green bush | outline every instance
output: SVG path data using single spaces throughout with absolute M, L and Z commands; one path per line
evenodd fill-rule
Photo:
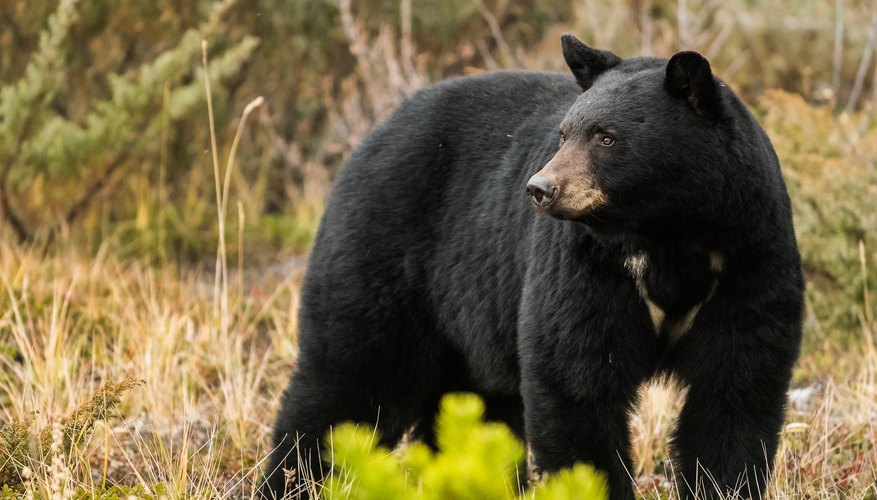
M 349 498 L 354 499 L 504 499 L 517 497 L 517 474 L 527 474 L 516 470 L 524 458 L 525 448 L 504 424 L 483 422 L 484 404 L 477 396 L 469 394 L 451 394 L 442 400 L 436 424 L 438 451 L 434 452 L 422 443 L 412 443 L 395 452 L 376 445 L 378 437 L 375 432 L 349 423 L 340 426 L 329 436 L 330 452 L 336 467 L 326 483 L 325 497 L 331 499 Z M 558 472 L 517 498 L 598 500 L 608 497 L 605 479 L 590 466 L 578 463 L 574 468 Z
M 760 100 L 761 119 L 776 148 L 789 189 L 807 284 L 808 317 L 804 351 L 818 351 L 823 341 L 830 339 L 841 340 L 842 346 L 861 333 L 865 292 L 877 290 L 877 240 L 877 172 L 874 161 L 877 151 L 877 128 L 867 113 L 835 115 L 831 108 L 810 105 L 801 96 L 781 91 L 769 91 Z
M 14 80 L 0 82 L 0 213 L 20 240 L 30 240 L 34 234 L 68 226 L 87 214 L 98 199 L 110 195 L 116 202 L 105 208 L 116 218 L 134 213 L 147 190 L 130 180 L 142 178 L 145 160 L 162 154 L 170 132 L 181 122 L 193 119 L 194 110 L 203 122 L 204 85 L 201 67 L 201 41 L 218 39 L 225 30 L 225 19 L 235 0 L 212 3 L 201 24 L 188 29 L 123 67 L 101 67 L 100 79 L 92 83 L 80 73 L 93 62 L 78 60 L 77 45 L 111 43 L 100 33 L 81 33 L 102 16 L 119 16 L 125 9 L 110 1 L 97 12 L 94 4 L 82 5 L 76 0 L 62 0 L 39 35 L 39 43 L 30 54 L 23 72 Z M 215 82 L 226 82 L 239 71 L 258 45 L 257 38 L 249 36 L 212 52 L 209 78 Z M 102 60 L 102 53 L 92 54 Z
M 15 419 L 5 424 L 0 430 L 0 493 L 0 498 L 8 498 L 14 495 L 20 496 L 27 489 L 26 480 L 43 479 L 52 473 L 48 468 L 52 465 L 53 455 L 65 455 L 73 448 L 87 441 L 98 421 L 109 422 L 116 414 L 116 410 L 124 393 L 142 384 L 142 380 L 128 378 L 118 382 L 107 382 L 94 393 L 90 399 L 56 422 L 56 426 L 37 429 L 32 420 Z

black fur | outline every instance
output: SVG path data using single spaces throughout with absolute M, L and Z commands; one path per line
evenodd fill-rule
M 742 496 L 758 496 L 768 481 L 784 416 L 785 395 L 800 345 L 803 283 L 786 188 L 770 141 L 732 91 L 689 55 L 680 56 L 678 72 L 663 59 L 635 58 L 604 65 L 607 57 L 565 52 L 577 75 L 591 78 L 584 94 L 575 79 L 563 74 L 503 72 L 444 81 L 411 97 L 353 153 L 334 188 L 315 242 L 302 292 L 299 363 L 284 397 L 274 436 L 276 444 L 263 492 L 268 496 L 284 492 L 282 468 L 298 468 L 296 456 L 311 457 L 310 468 L 318 470 L 317 450 L 330 426 L 346 420 L 376 424 L 386 444 L 393 444 L 410 428 L 429 443 L 438 400 L 445 392 L 466 390 L 485 396 L 490 417 L 506 422 L 531 444 L 538 468 L 549 472 L 582 460 L 608 472 L 612 499 L 632 499 L 629 418 L 640 384 L 654 376 L 671 375 L 689 390 L 673 439 L 673 464 L 683 493 L 709 497 L 742 487 Z M 609 201 L 569 221 L 537 213 L 527 200 L 524 186 L 558 151 L 558 130 L 565 129 L 566 145 L 587 158 L 585 169 Z M 701 304 L 688 332 L 672 342 L 654 328 L 643 292 L 672 319 Z M 632 275 L 630 258 L 646 256 L 639 285 Z M 689 100 L 692 88 L 709 109 L 703 114 Z M 565 50 L 593 51 L 564 39 Z M 610 148 L 598 143 L 608 133 L 616 140 Z M 710 259 L 721 255 L 720 270 Z

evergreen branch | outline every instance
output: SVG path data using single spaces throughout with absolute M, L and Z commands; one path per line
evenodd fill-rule
M 22 220 L 16 213 L 12 207 L 8 193 L 8 177 L 14 163 L 20 156 L 24 141 L 27 136 L 32 122 L 33 114 L 28 114 L 27 118 L 19 133 L 15 146 L 15 151 L 7 159 L 0 174 L 0 207 L 2 207 L 0 214 L 12 229 L 19 243 L 22 243 L 30 238 Z
M 156 120 L 139 135 L 131 136 L 124 145 L 120 147 L 121 154 L 116 157 L 107 168 L 100 179 L 88 188 L 83 196 L 68 209 L 63 219 L 65 223 L 70 224 L 79 218 L 95 201 L 99 200 L 109 187 L 115 183 L 114 174 L 127 162 L 132 152 L 137 148 L 137 144 L 143 142 L 143 137 L 148 139 L 158 134 L 158 126 L 160 121 Z M 211 80 L 221 80 L 234 73 L 237 69 L 255 48 L 258 43 L 255 38 L 247 37 L 238 45 L 226 51 L 210 68 Z M 189 86 L 176 90 L 171 97 L 173 113 L 171 119 L 182 117 L 180 110 L 187 110 L 194 106 L 197 100 L 187 99 L 182 94 L 188 94 Z M 198 84 L 197 79 L 190 86 L 195 88 Z M 183 99 L 177 98 L 178 94 Z
M 0 176 L 0 207 L 2 207 L 2 216 L 12 229 L 20 243 L 29 239 L 29 234 L 21 217 L 16 214 L 8 194 L 8 179 L 13 166 L 20 160 L 25 142 L 40 110 L 38 104 L 48 102 L 57 92 L 60 79 L 60 65 L 63 60 L 59 55 L 63 42 L 66 38 L 72 25 L 78 18 L 76 10 L 77 0 L 62 0 L 48 22 L 48 28 L 41 33 L 38 48 L 25 69 L 24 76 L 15 84 L 5 88 L 0 95 L 0 137 L 12 137 L 13 131 L 17 131 L 11 153 L 7 154 Z M 0 140 L 0 153 L 11 146 Z
M 0 88 L 0 224 L 6 223 L 20 242 L 28 241 L 37 230 L 54 231 L 59 225 L 70 224 L 79 219 L 120 180 L 119 172 L 130 168 L 132 158 L 141 153 L 160 133 L 162 125 L 190 119 L 192 110 L 205 98 L 196 86 L 203 70 L 191 65 L 203 39 L 222 36 L 229 11 L 239 0 L 217 0 L 207 18 L 198 27 L 187 30 L 177 44 L 124 75 L 108 73 L 110 96 L 89 100 L 86 115 L 77 120 L 53 108 L 51 102 L 62 88 L 69 61 L 63 56 L 73 23 L 78 19 L 77 0 L 61 0 L 40 34 L 38 48 L 31 54 L 23 75 L 14 83 Z M 258 44 L 256 37 L 246 36 L 241 40 L 225 48 L 211 64 L 209 77 L 214 81 L 226 81 L 239 72 Z M 36 177 L 43 177 L 43 202 L 24 196 L 13 196 L 13 185 L 33 190 Z M 38 215 L 46 203 L 61 207 L 59 217 L 51 221 Z M 99 178 L 92 180 L 88 166 L 104 164 Z M 164 89 L 169 89 L 168 96 L 162 101 Z M 71 192 L 84 194 L 65 198 Z M 164 102 L 159 114 L 154 110 Z
M 76 220 L 97 200 L 106 192 L 107 188 L 115 182 L 114 175 L 125 163 L 129 158 L 135 142 L 133 139 L 123 148 L 123 152 L 112 161 L 101 176 L 87 189 L 85 194 L 68 209 L 63 218 L 66 224 L 71 224 Z

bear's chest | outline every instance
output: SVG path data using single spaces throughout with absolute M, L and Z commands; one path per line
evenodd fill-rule
M 625 267 L 636 284 L 637 289 L 649 312 L 655 334 L 661 338 L 668 347 L 673 345 L 690 330 L 701 308 L 710 301 L 715 291 L 724 263 L 722 254 L 718 251 L 675 250 L 669 251 L 648 252 L 642 251 L 631 254 L 625 259 Z

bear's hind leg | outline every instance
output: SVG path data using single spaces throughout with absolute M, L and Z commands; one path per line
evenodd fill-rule
M 335 356 L 330 363 L 325 358 L 315 362 L 303 351 L 297 368 L 284 395 L 274 433 L 274 445 L 262 492 L 266 498 L 278 498 L 291 492 L 306 498 L 311 495 L 301 491 L 307 486 L 317 484 L 329 470 L 325 463 L 332 459 L 324 453 L 330 447 L 325 438 L 333 426 L 345 422 L 353 422 L 376 429 L 381 437 L 381 444 L 391 448 L 396 445 L 403 435 L 418 422 L 432 418 L 439 395 L 435 387 L 430 387 L 430 381 L 437 379 L 438 358 L 419 356 L 417 351 L 412 351 L 409 358 L 388 359 L 386 349 L 379 352 L 363 350 L 356 364 Z
M 265 481 L 262 491 L 266 498 L 278 498 L 291 494 L 295 498 L 307 498 L 311 496 L 307 490 L 320 481 L 328 470 L 322 462 L 329 457 L 320 455 L 329 447 L 325 440 L 332 426 L 343 421 L 374 422 L 376 413 L 362 393 L 350 390 L 345 384 L 338 384 L 327 375 L 300 366 L 292 378 L 284 395 L 273 436 L 274 448 L 271 453 L 269 466 L 266 470 Z

